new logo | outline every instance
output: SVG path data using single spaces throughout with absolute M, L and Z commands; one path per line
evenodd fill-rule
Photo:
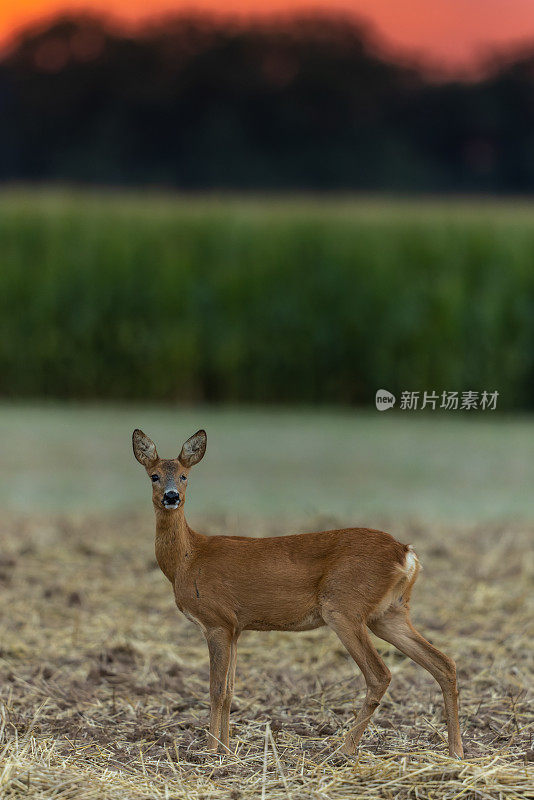
M 396 399 L 394 395 L 388 391 L 384 389 L 380 389 L 376 391 L 375 398 L 375 403 L 377 410 L 383 411 L 388 409 L 393 408 Z

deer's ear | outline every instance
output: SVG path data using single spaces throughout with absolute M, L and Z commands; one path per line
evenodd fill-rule
M 133 452 L 138 462 L 147 467 L 158 460 L 158 456 L 155 444 L 153 442 L 150 438 L 139 429 L 135 429 L 132 436 Z
M 198 463 L 203 457 L 206 451 L 207 437 L 205 430 L 199 430 L 188 439 L 184 444 L 178 459 L 183 466 L 188 468 Z

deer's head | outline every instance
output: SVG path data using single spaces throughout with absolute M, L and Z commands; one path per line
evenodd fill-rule
M 191 467 L 198 463 L 203 457 L 206 449 L 207 439 L 205 430 L 199 430 L 184 443 L 179 456 L 173 459 L 161 459 L 158 455 L 156 447 L 152 440 L 140 430 L 136 429 L 133 433 L 132 438 L 134 455 L 138 462 L 144 466 L 152 484 L 152 498 L 154 507 L 158 510 L 174 511 L 184 504 L 188 475 Z

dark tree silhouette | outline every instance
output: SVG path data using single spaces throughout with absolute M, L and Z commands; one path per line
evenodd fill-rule
M 414 69 L 387 62 L 373 53 L 363 27 L 340 17 L 307 16 L 281 21 L 237 25 L 200 16 L 173 18 L 154 24 L 133 37 L 116 32 L 97 18 L 61 18 L 44 31 L 27 31 L 0 63 L 0 176 L 3 180 L 64 181 L 110 184 L 156 184 L 186 188 L 272 189 L 526 192 L 534 189 L 534 161 L 532 157 L 534 57 L 528 56 L 494 69 L 488 77 L 476 83 L 430 84 Z

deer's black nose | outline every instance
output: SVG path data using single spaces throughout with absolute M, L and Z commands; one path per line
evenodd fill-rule
M 180 503 L 180 496 L 178 492 L 174 490 L 170 490 L 165 492 L 163 498 L 163 503 L 166 505 L 174 505 Z

